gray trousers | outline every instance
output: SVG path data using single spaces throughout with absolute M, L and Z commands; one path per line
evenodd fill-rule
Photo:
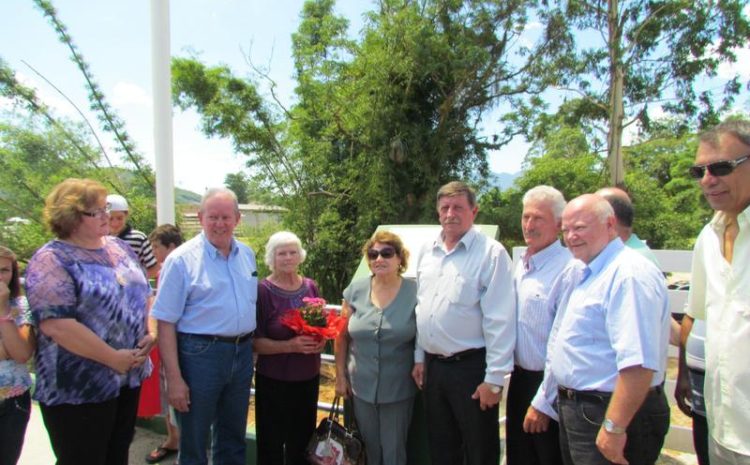
M 413 397 L 403 401 L 388 403 L 375 404 L 364 401 L 353 395 L 353 405 L 357 426 L 364 440 L 368 465 L 407 465 L 407 441 L 409 428 L 411 421 L 414 402 Z

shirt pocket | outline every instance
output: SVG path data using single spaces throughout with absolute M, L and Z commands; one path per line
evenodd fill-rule
M 478 278 L 458 275 L 458 276 L 447 277 L 445 284 L 446 288 L 450 290 L 448 294 L 450 303 L 452 304 L 470 307 L 477 304 L 481 296 L 481 291 Z

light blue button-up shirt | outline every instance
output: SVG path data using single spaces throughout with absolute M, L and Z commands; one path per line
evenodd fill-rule
M 500 385 L 504 384 L 504 376 L 512 371 L 515 340 L 515 300 L 512 282 L 512 270 L 510 257 L 501 244 L 471 228 L 451 251 L 445 251 L 441 234 L 435 241 L 424 245 L 416 256 L 418 289 L 417 294 L 417 348 L 414 361 L 423 362 L 425 352 L 444 355 L 451 355 L 468 349 L 486 347 L 486 367 L 485 382 Z
M 247 246 L 233 239 L 229 255 L 225 258 L 202 233 L 178 247 L 166 258 L 161 271 L 158 292 L 151 314 L 155 319 L 175 324 L 178 332 L 227 336 L 242 335 L 253 331 L 256 326 L 257 270 L 254 252 Z
M 524 258 L 516 263 L 514 271 L 514 284 L 517 300 L 517 336 L 515 348 L 515 364 L 527 370 L 540 371 L 544 370 L 547 350 L 547 343 L 562 294 L 560 286 L 554 286 L 555 282 L 560 279 L 562 271 L 572 259 L 571 253 L 556 240 L 546 248 L 528 257 L 524 253 Z
M 654 371 L 652 386 L 661 384 L 665 376 L 670 325 L 667 292 L 662 273 L 656 266 L 637 252 L 625 247 L 620 238 L 615 238 L 587 266 L 575 259 L 563 273 L 560 283 L 564 288 L 561 307 L 556 318 L 550 338 L 544 381 L 532 403 L 534 407 L 555 418 L 556 412 L 549 410 L 556 400 L 558 385 L 578 390 L 594 390 L 613 393 L 619 371 L 632 366 L 640 366 Z

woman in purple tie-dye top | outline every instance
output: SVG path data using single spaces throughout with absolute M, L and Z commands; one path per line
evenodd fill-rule
M 149 287 L 144 272 L 132 250 L 121 240 L 108 235 L 108 207 L 106 203 L 106 189 L 95 180 L 69 179 L 55 187 L 46 199 L 45 218 L 58 239 L 51 241 L 38 250 L 28 265 L 26 279 L 27 295 L 32 313 L 39 326 L 36 366 L 37 380 L 34 398 L 39 401 L 42 414 L 58 464 L 127 465 L 129 446 L 133 435 L 141 381 L 149 375 L 151 368 L 148 353 L 155 342 L 146 325 L 146 310 Z

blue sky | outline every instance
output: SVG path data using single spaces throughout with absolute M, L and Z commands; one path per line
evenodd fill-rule
M 290 36 L 297 28 L 303 0 L 171 0 L 171 54 L 183 56 L 193 51 L 208 65 L 227 64 L 237 75 L 249 75 L 248 54 L 255 64 L 269 67 L 272 78 L 279 84 L 279 94 L 286 104 L 291 103 L 293 86 Z M 73 0 L 53 0 L 55 7 L 91 68 L 100 86 L 125 122 L 141 153 L 153 161 L 153 148 L 151 92 L 150 0 L 113 1 Z M 52 28 L 31 0 L 1 0 L 0 8 L 0 56 L 14 68 L 22 82 L 35 88 L 42 99 L 59 114 L 80 120 L 74 108 L 21 61 L 25 61 L 50 80 L 83 110 L 88 109 L 82 77 L 70 60 L 68 51 L 57 39 Z M 243 156 L 233 156 L 231 145 L 225 140 L 205 138 L 200 131 L 198 117 L 193 113 L 175 109 L 173 122 L 175 181 L 178 186 L 200 193 L 207 187 L 221 185 L 226 174 L 240 170 L 244 165 Z M 491 170 L 498 172 L 517 172 L 528 149 L 521 141 L 516 141 L 500 152 L 490 156 Z M 362 27 L 362 13 L 374 4 L 366 0 L 337 0 L 336 11 L 350 20 L 350 34 L 356 36 Z M 750 71 L 746 65 L 750 58 L 747 48 L 738 61 L 745 64 L 744 77 L 750 79 Z M 746 95 L 738 103 L 748 112 Z M 102 140 L 109 140 L 108 135 L 99 133 Z M 0 101 L 0 108 L 7 108 L 7 102 Z M 492 114 L 485 124 L 492 124 Z
M 153 161 L 150 25 L 150 4 L 148 0 L 110 1 L 70 0 L 53 0 L 59 15 L 88 63 L 99 85 L 125 122 L 141 153 Z M 269 67 L 280 88 L 280 95 L 289 102 L 293 89 L 290 34 L 298 27 L 303 0 L 280 0 L 275 2 L 252 0 L 172 0 L 170 6 L 172 55 L 187 55 L 191 50 L 207 63 L 228 65 L 239 75 L 250 75 L 246 54 L 250 55 L 254 63 Z M 17 72 L 17 77 L 27 85 L 34 87 L 43 100 L 54 108 L 57 114 L 80 120 L 74 108 L 21 61 L 27 62 L 59 88 L 84 111 L 88 105 L 81 75 L 70 60 L 68 51 L 57 39 L 51 26 L 30 0 L 1 0 L 0 54 Z M 221 185 L 226 174 L 240 170 L 244 165 L 244 157 L 233 155 L 231 145 L 225 140 L 205 138 L 200 131 L 198 117 L 193 113 L 175 109 L 173 122 L 175 177 L 176 185 L 201 193 L 207 187 Z M 362 25 L 361 15 L 369 3 L 355 0 L 339 1 L 337 11 L 349 18 L 354 34 Z M 100 133 L 100 138 L 107 141 L 110 137 Z M 96 119 L 85 111 L 94 124 Z

